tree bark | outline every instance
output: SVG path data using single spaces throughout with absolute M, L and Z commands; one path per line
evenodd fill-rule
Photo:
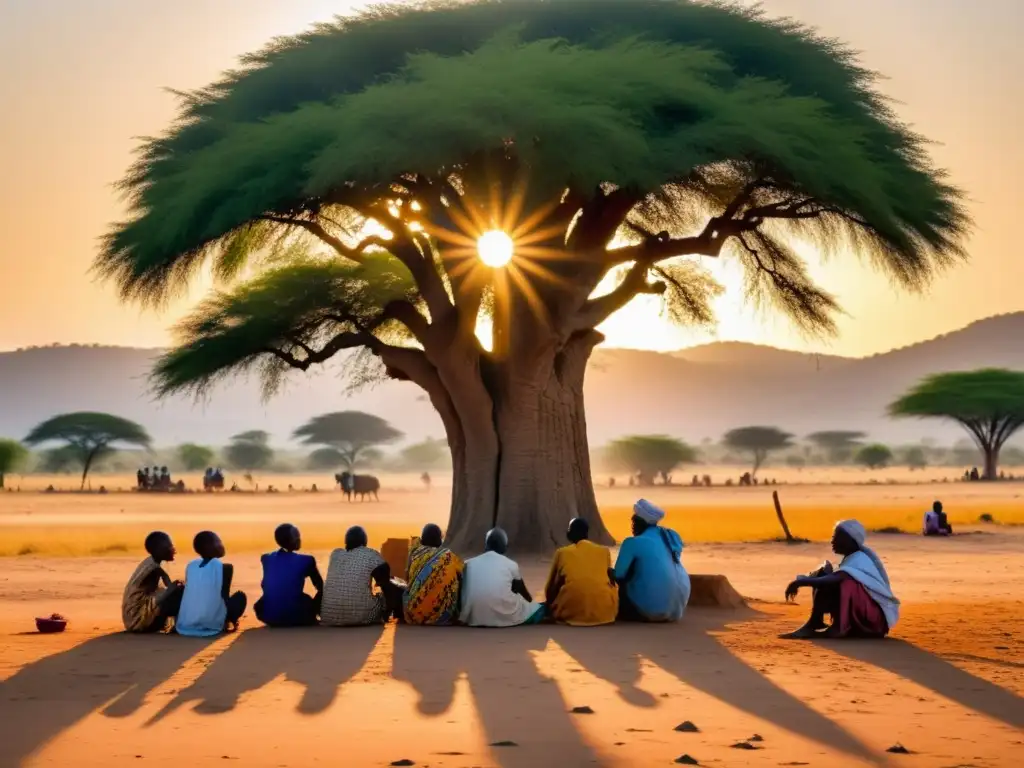
M 998 463 L 1000 448 L 993 446 L 986 446 L 983 448 L 984 458 L 984 473 L 983 478 L 992 481 L 998 479 Z
M 481 552 L 486 532 L 497 525 L 508 533 L 513 554 L 549 553 L 565 543 L 565 531 L 571 517 L 583 517 L 590 523 L 592 540 L 606 544 L 614 543 L 601 519 L 593 490 L 583 397 L 583 382 L 589 354 L 602 337 L 594 332 L 577 333 L 556 351 L 556 347 L 528 358 L 514 357 L 490 367 L 442 363 L 438 368 L 444 391 L 434 390 L 431 397 L 444 422 L 453 463 L 452 499 L 446 544 L 464 555 Z

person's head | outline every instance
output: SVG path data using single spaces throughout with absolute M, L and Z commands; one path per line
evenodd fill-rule
M 938 514 L 941 514 L 943 510 L 943 506 L 941 501 L 936 500 L 933 504 L 933 511 Z
M 366 531 L 360 526 L 352 526 L 347 531 L 345 537 L 345 549 L 350 551 L 368 545 L 368 537 Z
M 176 550 L 170 537 L 167 533 L 160 531 L 154 531 L 147 536 L 144 543 L 145 550 L 156 562 L 169 562 L 174 560 L 176 554 Z
M 634 504 L 634 513 L 631 522 L 632 531 L 634 535 L 640 535 L 650 527 L 656 527 L 660 521 L 664 517 L 664 513 L 659 507 L 644 499 L 640 499 Z
M 835 527 L 831 542 L 833 552 L 844 557 L 853 554 L 859 550 L 865 539 L 865 532 L 862 524 L 854 520 L 839 522 Z
M 211 559 L 223 557 L 226 553 L 224 545 L 220 538 L 215 532 L 209 531 L 200 531 L 194 538 L 193 544 L 195 552 L 203 559 Z
M 585 519 L 577 517 L 572 519 L 569 524 L 567 532 L 567 537 L 570 543 L 575 544 L 581 541 L 587 540 L 589 536 L 589 524 Z
M 495 527 L 486 533 L 485 542 L 485 551 L 498 553 L 503 555 L 507 552 L 508 546 L 508 537 L 505 531 L 499 527 Z
M 274 538 L 278 546 L 282 549 L 292 552 L 298 551 L 301 547 L 301 537 L 299 529 L 291 523 L 286 523 L 278 526 L 275 530 Z
M 443 542 L 443 534 L 441 528 L 435 524 L 431 523 L 424 526 L 422 530 L 420 540 L 423 545 L 436 548 L 442 546 Z

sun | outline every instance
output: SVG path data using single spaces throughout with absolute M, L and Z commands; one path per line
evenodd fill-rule
M 506 232 L 499 230 L 491 230 L 484 233 L 478 238 L 477 247 L 479 258 L 487 266 L 493 268 L 500 268 L 505 266 L 511 261 L 514 250 L 514 243 L 512 239 Z

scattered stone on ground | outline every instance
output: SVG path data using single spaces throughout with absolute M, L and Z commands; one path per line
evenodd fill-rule
M 414 766 L 415 764 L 413 760 L 407 759 L 402 759 L 394 761 L 389 765 L 394 766 Z
M 699 765 L 699 762 L 694 758 L 688 754 L 683 754 L 674 761 L 676 764 L 693 765 Z
M 594 710 L 588 706 L 578 706 L 572 708 L 571 713 L 574 714 L 594 714 Z
M 691 721 L 685 721 L 677 726 L 673 729 L 678 732 L 693 733 L 699 732 L 699 728 Z
M 896 744 L 888 748 L 885 752 L 896 754 L 911 754 L 910 750 L 909 750 L 901 744 L 897 742 Z
M 763 742 L 764 738 L 760 735 L 756 733 L 746 741 L 750 742 Z
M 747 741 L 742 741 L 731 745 L 731 748 L 741 750 L 746 750 L 750 751 L 759 749 L 761 748 Z
M 492 747 L 519 747 L 518 743 L 510 740 L 495 741 L 488 746 Z

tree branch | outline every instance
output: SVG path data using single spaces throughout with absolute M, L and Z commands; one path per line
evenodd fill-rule
M 569 330 L 573 332 L 594 328 L 623 307 L 638 295 L 643 293 L 661 295 L 667 289 L 664 282 L 647 283 L 647 276 L 652 264 L 638 261 L 630 268 L 622 282 L 613 290 L 607 294 L 587 301 L 576 314 Z
M 361 331 L 356 332 L 346 331 L 336 335 L 319 351 L 311 349 L 305 358 L 299 359 L 289 352 L 272 346 L 265 347 L 264 351 L 276 357 L 291 367 L 305 372 L 311 365 L 325 362 L 341 350 L 362 347 L 368 347 L 372 349 L 374 345 L 381 343 L 375 337 Z
M 269 215 L 259 217 L 263 220 L 304 229 L 331 247 L 342 257 L 361 263 L 363 259 L 363 253 L 367 248 L 375 246 L 388 249 L 390 244 L 385 238 L 378 236 L 371 236 L 362 240 L 354 247 L 347 246 L 340 239 L 329 232 L 319 223 L 312 220 Z

